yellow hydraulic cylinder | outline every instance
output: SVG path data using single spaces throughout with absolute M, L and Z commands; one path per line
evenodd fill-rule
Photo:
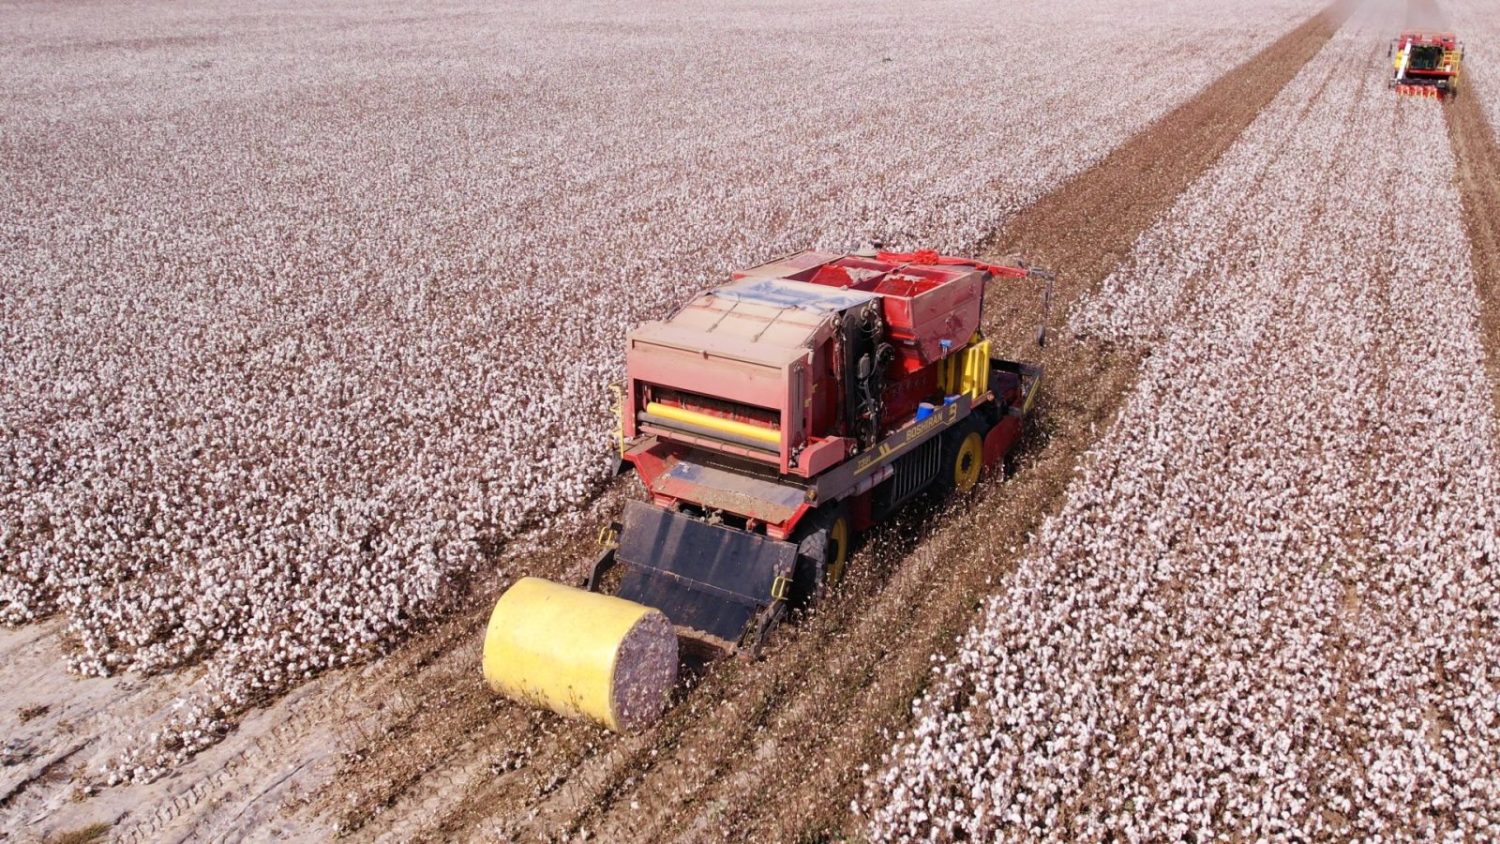
M 774 445 L 779 444 L 781 435 L 779 430 L 760 426 L 685 409 L 680 407 L 651 402 L 645 407 L 648 414 L 662 418 Z
M 653 723 L 666 707 L 677 678 L 678 658 L 676 632 L 663 612 L 634 602 L 527 576 L 514 583 L 497 601 L 487 628 L 483 653 L 483 673 L 491 689 L 517 701 L 546 708 L 565 716 L 589 719 L 615 731 L 630 731 Z

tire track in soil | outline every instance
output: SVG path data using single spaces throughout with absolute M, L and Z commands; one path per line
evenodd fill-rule
M 327 795 L 324 806 L 342 806 L 345 827 L 389 838 L 544 838 L 588 830 L 606 840 L 817 839 L 859 826 L 850 808 L 864 781 L 861 765 L 877 765 L 895 733 L 909 724 L 911 702 L 929 681 L 931 654 L 947 651 L 972 621 L 974 609 L 1013 568 L 1028 534 L 1059 506 L 1077 460 L 1108 425 L 1134 381 L 1137 357 L 1057 335 L 1043 351 L 1030 344 L 1040 298 L 1034 289 L 995 286 L 986 309 L 986 329 L 1000 350 L 1048 367 L 1036 426 L 1010 480 L 987 483 L 966 501 L 921 508 L 874 532 L 853 562 L 843 589 L 816 612 L 779 631 L 761 663 L 727 661 L 713 667 L 658 726 L 625 738 L 493 700 L 476 680 L 482 614 L 465 619 L 472 641 L 414 678 L 412 696 L 433 695 L 441 705 L 416 708 L 409 720 L 357 751 L 338 780 L 361 784 L 349 795 Z M 1212 164 L 1341 25 L 1355 3 L 1339 0 L 1017 216 L 980 251 L 992 257 L 1016 253 L 1059 272 L 1055 314 L 1061 315 L 1129 255 L 1135 239 Z
M 403 841 L 414 840 L 441 819 L 443 809 L 470 778 L 481 777 L 496 787 L 512 785 L 524 790 L 541 790 L 532 780 L 534 747 L 548 748 L 549 735 L 559 726 L 575 726 L 547 714 L 512 705 L 489 692 L 480 678 L 481 641 L 494 596 L 509 585 L 518 566 L 505 564 L 507 576 L 475 598 L 479 605 L 453 616 L 378 664 L 356 692 L 364 719 L 345 728 L 339 744 L 343 753 L 342 768 L 333 785 L 308 802 L 322 826 L 332 822 L 341 830 Z M 563 582 L 581 582 L 591 558 L 597 526 L 618 510 L 629 485 L 622 478 L 609 484 L 580 517 L 594 530 L 547 530 L 540 535 L 541 551 L 529 553 L 523 548 L 506 550 L 505 559 L 526 556 L 522 572 Z M 475 737 L 497 733 L 530 737 L 528 744 L 480 745 Z
M 226 836 L 237 827 L 236 821 L 254 806 L 266 804 L 281 795 L 281 787 L 312 760 L 290 763 L 313 735 L 321 730 L 311 712 L 312 704 L 303 699 L 289 704 L 287 716 L 250 740 L 222 762 L 221 768 L 204 779 L 182 786 L 160 801 L 153 813 L 132 823 L 118 825 L 110 834 L 113 841 L 128 844 L 136 842 L 188 841 L 210 836 L 210 828 L 217 827 L 218 836 Z M 231 818 L 223 817 L 224 811 L 230 805 L 238 805 L 238 812 Z
M 213 744 L 168 776 L 151 783 L 98 788 L 98 766 L 122 748 L 125 734 L 149 730 L 184 692 L 180 685 L 160 677 L 72 678 L 56 674 L 55 665 L 66 651 L 60 620 L 54 619 L 0 636 L 0 659 L 6 670 L 0 680 L 31 691 L 23 700 L 44 705 L 33 720 L 0 711 L 0 732 L 10 731 L 6 766 L 0 769 L 0 842 L 9 830 L 26 830 L 21 840 L 44 840 L 100 822 L 110 824 L 109 838 L 122 842 L 313 838 L 328 838 L 333 817 L 306 812 L 343 762 L 347 745 L 367 745 L 410 728 L 416 738 L 434 733 L 423 726 L 433 713 L 459 712 L 488 721 L 503 702 L 473 693 L 480 649 L 475 631 L 483 628 L 490 598 L 518 570 L 536 571 L 561 581 L 579 577 L 593 542 L 589 527 L 617 509 L 625 483 L 610 483 L 581 510 L 543 528 L 523 533 L 492 557 L 493 570 L 476 577 L 468 606 L 414 637 L 408 645 L 372 663 L 323 675 L 244 715 L 224 741 Z M 402 745 L 411 763 L 400 770 L 450 772 L 436 763 L 452 753 L 448 746 L 439 755 L 417 741 Z M 434 668 L 460 665 L 453 682 L 435 685 L 427 681 Z M 515 730 L 536 732 L 513 707 L 500 715 L 519 718 Z M 459 703 L 448 702 L 450 689 Z
M 1464 79 L 1464 90 L 1444 103 L 1444 114 L 1450 142 L 1457 162 L 1457 179 L 1463 211 L 1463 221 L 1470 245 L 1474 281 L 1480 305 L 1480 328 L 1486 355 L 1486 367 L 1492 386 L 1492 404 L 1496 417 L 1500 419 L 1500 143 L 1479 99 L 1472 91 L 1470 79 Z

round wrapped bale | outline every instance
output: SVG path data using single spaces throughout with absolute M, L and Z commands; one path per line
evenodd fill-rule
M 677 677 L 678 641 L 670 621 L 658 610 L 616 597 L 594 593 L 537 578 L 521 578 L 501 596 L 492 613 L 486 633 L 483 658 L 484 677 L 494 691 L 521 702 L 546 708 L 565 716 L 587 718 L 616 731 L 629 731 L 653 724 L 666 707 Z

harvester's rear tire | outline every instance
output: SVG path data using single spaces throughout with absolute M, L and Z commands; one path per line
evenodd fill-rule
M 939 482 L 946 493 L 962 495 L 970 491 L 977 483 L 984 467 L 984 435 L 987 428 L 977 419 L 972 419 L 958 426 L 948 433 L 944 448 L 944 455 Z
M 805 608 L 814 604 L 819 597 L 835 586 L 843 578 L 853 541 L 853 530 L 846 509 L 836 506 L 825 512 L 815 513 L 808 517 L 797 533 L 799 548 L 798 566 L 795 573 L 791 603 L 794 607 Z

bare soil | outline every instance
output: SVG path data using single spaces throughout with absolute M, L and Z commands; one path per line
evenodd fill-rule
M 1479 295 L 1481 328 L 1486 351 L 1486 366 L 1492 386 L 1492 396 L 1496 413 L 1500 416 L 1500 147 L 1493 124 L 1488 121 L 1481 101 L 1470 89 L 1462 91 L 1445 103 L 1445 116 L 1450 140 L 1457 162 L 1458 183 L 1464 212 L 1464 224 L 1469 240 L 1476 289 Z
M 386 790 L 402 790 L 435 768 L 443 757 L 421 739 L 444 733 L 431 727 L 449 714 L 485 718 L 487 707 L 520 713 L 479 690 L 478 659 L 485 612 L 477 609 L 450 619 L 388 657 L 366 667 L 322 676 L 244 718 L 224 740 L 201 753 L 169 776 L 151 784 L 99 787 L 100 767 L 142 737 L 126 732 L 165 721 L 180 697 L 201 680 L 191 672 L 149 677 L 78 678 L 60 669 L 67 647 L 60 620 L 0 632 L 0 829 L 0 841 L 48 842 L 107 826 L 109 840 L 129 842 L 258 841 L 329 838 L 337 818 L 319 810 L 317 795 L 348 791 L 338 777 L 364 746 L 388 746 L 406 729 L 414 739 L 394 745 L 408 752 L 391 774 L 357 795 L 378 804 Z M 593 540 L 578 525 L 598 525 L 619 505 L 618 484 L 585 510 L 550 530 L 523 537 L 495 560 L 495 575 L 475 589 L 489 600 L 522 565 L 545 576 L 568 580 L 578 577 Z
M 512 577 L 524 573 L 568 581 L 581 580 L 596 530 L 632 491 L 629 479 L 615 483 L 584 514 L 508 548 L 491 582 L 477 585 L 474 605 L 372 666 L 322 677 L 247 719 L 232 735 L 159 783 L 92 792 L 80 785 L 110 752 L 129 740 L 119 728 L 168 711 L 182 680 L 146 678 L 50 682 L 63 645 L 54 626 L 0 633 L 0 681 L 14 707 L 0 712 L 0 731 L 17 746 L 0 771 L 0 829 L 20 840 L 43 840 L 110 823 L 116 840 L 267 840 L 344 833 L 387 840 L 554 839 L 585 832 L 609 840 L 822 840 L 859 835 L 860 817 L 851 809 L 866 774 L 910 721 L 909 705 L 929 681 L 932 654 L 948 652 L 984 596 L 1002 588 L 1030 534 L 1058 507 L 1078 460 L 1112 420 L 1138 369 L 1136 358 L 1054 332 L 1045 350 L 1032 345 L 1040 297 L 1033 286 L 992 287 L 985 323 L 1000 349 L 1048 368 L 1037 419 L 1010 478 L 988 481 L 965 500 L 919 506 L 867 536 L 840 590 L 814 612 L 779 630 L 761 662 L 719 662 L 691 685 L 661 723 L 637 735 L 621 736 L 498 700 L 484 688 L 477 666 L 489 604 Z M 992 258 L 1016 253 L 1059 273 L 1052 323 L 1127 256 L 1134 241 L 1228 146 L 1341 24 L 1351 5 L 1341 1 L 1287 35 L 1012 220 L 983 250 Z M 1496 215 L 1488 223 L 1487 301 L 1494 301 Z M 1487 209 L 1498 207 L 1491 169 Z

